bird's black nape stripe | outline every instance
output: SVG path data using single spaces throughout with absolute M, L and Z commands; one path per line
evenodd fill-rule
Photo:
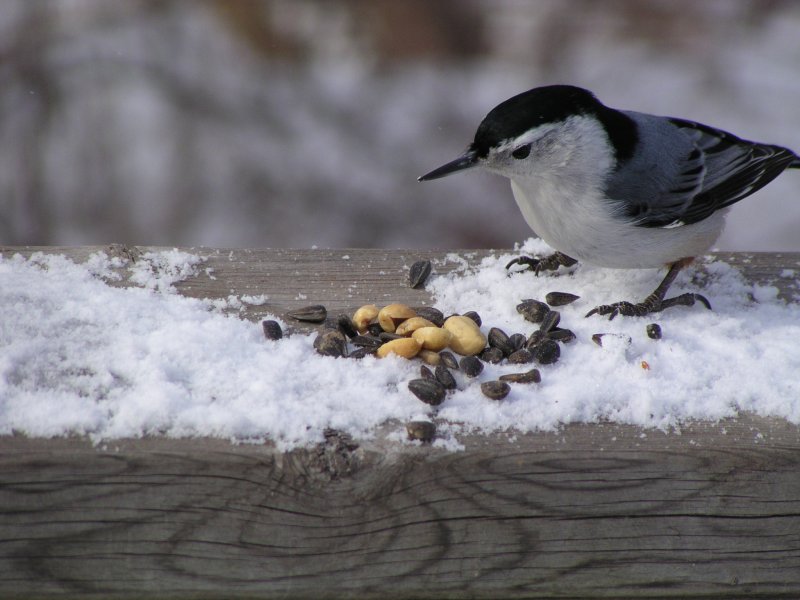
M 615 156 L 617 160 L 617 168 L 630 159 L 633 155 L 638 142 L 638 131 L 636 123 L 629 117 L 621 112 L 601 105 L 601 110 L 597 111 L 597 116 L 606 129 L 615 152 Z

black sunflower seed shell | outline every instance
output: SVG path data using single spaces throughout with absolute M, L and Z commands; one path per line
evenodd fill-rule
M 499 380 L 512 383 L 541 383 L 541 375 L 538 369 L 534 368 L 527 372 L 506 374 L 499 377 Z
M 517 312 L 530 322 L 535 323 L 541 323 L 544 317 L 550 309 L 546 303 L 532 299 L 525 299 L 516 306 Z
M 445 387 L 435 379 L 424 379 L 420 378 L 409 381 L 408 386 L 409 390 L 420 400 L 425 403 L 434 406 L 441 404 L 445 398 Z
M 482 361 L 493 364 L 497 364 L 501 362 L 505 357 L 503 352 L 499 348 L 493 347 L 488 347 L 483 350 L 478 356 Z
M 382 332 L 383 334 L 383 329 L 379 322 L 374 322 L 376 323 L 371 323 L 367 325 L 367 333 L 372 336 L 378 337 Z
M 356 346 L 365 348 L 376 349 L 380 347 L 384 342 L 379 338 L 374 336 L 368 335 L 358 335 L 351 339 L 351 343 Z
M 283 336 L 283 332 L 280 325 L 277 321 L 273 320 L 264 320 L 262 323 L 262 328 L 266 339 L 271 340 L 280 340 Z
M 570 343 L 576 339 L 576 334 L 572 331 L 568 329 L 556 328 L 552 330 L 547 334 L 548 338 L 561 343 Z
M 482 362 L 476 356 L 466 356 L 461 359 L 459 363 L 461 371 L 470 377 L 476 377 L 483 371 L 484 367 Z
M 386 342 L 394 340 L 403 338 L 404 336 L 395 333 L 382 331 L 378 336 L 379 340 Z
M 424 442 L 429 442 L 433 440 L 436 430 L 434 423 L 427 421 L 411 421 L 406 424 L 407 435 L 409 440 L 418 440 Z
M 361 359 L 370 354 L 374 352 L 374 350 L 370 348 L 365 347 L 357 348 L 348 354 L 347 357 L 353 359 Z
M 553 310 L 549 310 L 544 317 L 541 323 L 540 327 L 540 331 L 547 333 L 557 326 L 560 321 L 560 312 Z
M 508 362 L 514 364 L 526 364 L 532 362 L 534 356 L 532 351 L 525 348 L 523 348 L 512 353 L 508 357 Z
M 313 344 L 318 353 L 325 356 L 342 357 L 346 356 L 346 339 L 344 335 L 337 330 L 325 330 L 316 337 Z
M 545 299 L 547 304 L 551 306 L 562 306 L 567 305 L 579 299 L 580 297 L 572 293 L 554 291 L 546 294 Z
M 448 351 L 441 351 L 439 354 L 442 364 L 448 368 L 456 370 L 460 369 L 458 361 L 453 353 Z
M 514 349 L 507 334 L 502 329 L 494 327 L 489 330 L 487 337 L 489 346 L 500 350 L 505 357 L 512 353 Z
M 436 327 L 442 327 L 444 320 L 444 313 L 433 307 L 412 307 L 418 317 L 422 317 L 433 323 Z
M 532 349 L 533 358 L 537 363 L 545 365 L 557 362 L 560 356 L 560 348 L 557 342 L 549 339 L 546 339 Z
M 431 261 L 427 260 L 419 260 L 412 264 L 409 273 L 409 284 L 411 288 L 418 288 L 423 287 L 432 269 Z
M 355 327 L 349 315 L 345 314 L 341 314 L 336 318 L 337 329 L 349 338 L 353 338 L 357 336 L 358 332 Z
M 439 381 L 446 390 L 451 390 L 456 389 L 457 385 L 455 378 L 448 368 L 440 364 L 435 367 L 434 374 L 437 381 Z
M 527 340 L 525 346 L 526 348 L 531 349 L 540 343 L 547 338 L 547 334 L 541 330 L 537 330 L 532 333 Z
M 501 400 L 507 396 L 510 391 L 510 387 L 509 384 L 503 381 L 489 381 L 481 383 L 481 392 L 487 397 L 494 400 Z
M 327 311 L 324 305 L 312 305 L 286 312 L 288 316 L 299 321 L 319 323 L 323 322 L 327 317 Z
M 662 331 L 660 325 L 656 323 L 651 323 L 646 326 L 646 332 L 649 338 L 657 340 L 662 338 Z
M 525 335 L 521 333 L 515 333 L 509 336 L 509 341 L 514 350 L 518 350 L 525 346 L 527 339 Z

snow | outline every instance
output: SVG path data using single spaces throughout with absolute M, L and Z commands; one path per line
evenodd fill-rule
M 407 390 L 407 382 L 418 375 L 420 363 L 399 358 L 353 360 L 320 356 L 312 349 L 313 336 L 296 334 L 275 342 L 264 339 L 260 324 L 241 319 L 237 311 L 246 304 L 262 304 L 266 296 L 234 296 L 215 302 L 184 297 L 175 292 L 174 283 L 203 273 L 204 257 L 176 251 L 142 254 L 134 263 L 99 253 L 80 265 L 58 255 L 0 255 L 0 434 L 21 433 L 30 436 L 84 435 L 97 442 L 116 438 L 160 435 L 173 437 L 212 436 L 239 442 L 272 441 L 283 450 L 317 443 L 329 426 L 363 439 L 388 426 L 391 439 L 405 440 L 404 422 L 434 415 Z M 442 312 L 479 311 L 485 333 L 491 327 L 528 334 L 536 328 L 518 315 L 514 306 L 523 298 L 543 299 L 548 291 L 572 292 L 582 298 L 561 309 L 561 325 L 575 331 L 577 340 L 563 347 L 559 363 L 541 367 L 541 384 L 514 385 L 507 399 L 496 403 L 482 396 L 478 383 L 524 368 L 489 364 L 476 382 L 457 374 L 459 387 L 438 409 L 439 445 L 456 450 L 463 432 L 556 430 L 564 423 L 611 421 L 676 432 L 686 420 L 718 420 L 744 411 L 800 423 L 800 306 L 779 300 L 776 287 L 747 284 L 736 269 L 720 260 L 681 274 L 672 292 L 701 289 L 714 308 L 677 308 L 652 317 L 606 319 L 582 316 L 596 304 L 645 297 L 663 276 L 655 270 L 607 270 L 578 265 L 558 276 L 508 275 L 503 265 L 520 252 L 548 252 L 542 241 L 531 239 L 513 253 L 487 258 L 475 269 L 455 254 L 443 259 L 459 266 L 451 275 L 433 275 L 428 283 Z M 660 323 L 664 338 L 652 341 L 644 331 L 649 322 Z M 136 287 L 117 286 L 122 268 L 128 268 Z M 602 348 L 590 340 L 594 333 L 605 333 Z

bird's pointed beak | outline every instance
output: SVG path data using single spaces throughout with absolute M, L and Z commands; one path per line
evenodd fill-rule
M 418 181 L 427 181 L 437 179 L 451 174 L 460 171 L 477 166 L 478 162 L 478 158 L 477 154 L 474 150 L 470 149 L 466 153 L 454 160 L 418 178 Z

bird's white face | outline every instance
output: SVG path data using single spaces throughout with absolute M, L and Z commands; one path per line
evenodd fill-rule
M 520 136 L 490 150 L 489 154 L 479 162 L 480 166 L 491 172 L 519 181 L 534 178 L 566 177 L 581 180 L 587 177 L 596 181 L 603 178 L 612 169 L 613 153 L 605 131 L 597 120 L 582 116 L 574 116 L 560 122 L 543 124 L 529 130 Z

